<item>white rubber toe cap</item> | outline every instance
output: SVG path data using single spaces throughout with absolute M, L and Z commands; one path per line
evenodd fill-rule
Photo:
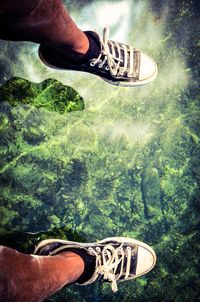
M 148 56 L 143 53 L 141 53 L 140 64 L 139 80 L 141 81 L 145 81 L 146 80 L 150 82 L 154 80 L 157 75 L 157 66 L 154 60 L 152 59 Z
M 136 277 L 140 276 L 141 275 L 145 274 L 151 270 L 154 266 L 156 262 L 156 257 L 155 253 L 152 248 L 146 245 L 143 247 L 144 246 L 139 246 L 138 249 L 137 263 L 136 272 Z

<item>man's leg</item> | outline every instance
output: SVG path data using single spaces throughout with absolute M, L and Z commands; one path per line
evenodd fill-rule
M 63 252 L 52 257 L 50 256 L 39 256 L 22 254 L 12 249 L 2 246 L 0 246 L 0 302 L 15 302 L 19 301 L 38 302 L 42 301 L 60 289 L 65 285 L 75 282 L 82 274 L 84 270 L 84 262 L 80 256 L 72 252 Z
M 121 237 L 109 237 L 97 242 L 89 243 L 84 243 L 55 239 L 49 239 L 41 241 L 35 248 L 34 255 L 26 255 L 6 247 L 0 246 L 0 302 L 17 302 L 21 301 L 28 302 L 41 302 L 64 286 L 75 282 L 80 285 L 87 285 L 97 281 L 106 281 L 111 283 L 111 287 L 114 292 L 118 290 L 117 282 L 134 279 L 147 273 L 153 268 L 156 262 L 156 255 L 152 248 L 143 242 L 131 238 Z
M 103 37 L 92 31 L 82 32 L 73 21 L 62 4 L 61 0 L 35 0 L 31 1 L 25 0 L 1 0 L 0 5 L 0 39 L 23 41 L 32 41 L 40 44 L 39 53 L 40 57 L 44 64 L 52 68 L 75 70 L 88 72 L 99 76 L 111 84 L 122 86 L 135 86 L 147 84 L 153 81 L 157 75 L 157 65 L 151 58 L 143 53 L 139 50 L 130 46 L 114 41 L 108 39 L 109 31 L 105 27 Z
M 30 41 L 48 46 L 55 49 L 67 58 L 78 59 L 88 51 L 89 43 L 87 36 L 79 29 L 71 18 L 60 0 L 34 0 L 30 1 L 24 0 L 1 0 L 0 5 L 0 39 L 19 41 Z

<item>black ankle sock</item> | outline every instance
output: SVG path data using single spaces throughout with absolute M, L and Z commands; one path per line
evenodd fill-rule
M 87 252 L 82 249 L 72 248 L 68 249 L 68 251 L 70 251 L 78 255 L 83 259 L 84 263 L 84 270 L 81 276 L 77 279 L 75 283 L 77 283 L 81 284 L 85 282 L 91 278 L 95 270 L 96 263 L 96 259 L 95 256 L 92 256 L 87 253 Z
M 100 53 L 101 47 L 98 37 L 96 33 L 91 31 L 86 31 L 84 32 L 87 37 L 89 41 L 89 48 L 87 52 L 82 59 L 86 60 L 85 61 L 85 62 L 88 61 L 93 58 L 98 58 L 98 57 Z
M 87 62 L 93 58 L 98 58 L 99 55 L 101 50 L 101 46 L 98 35 L 94 32 L 90 31 L 85 31 L 87 32 L 84 32 L 88 38 L 89 42 L 89 48 L 85 55 L 77 55 L 75 52 L 73 55 L 69 56 L 68 54 L 68 50 L 59 45 L 56 45 L 56 47 L 42 46 L 42 50 L 43 54 L 48 62 L 53 65 L 62 68 L 66 63 L 74 65 L 79 65 L 83 64 Z
M 96 33 L 91 31 L 86 31 L 84 32 L 87 37 L 89 41 L 89 48 L 85 55 L 80 56 L 80 58 L 78 59 L 68 58 L 67 61 L 68 62 L 70 63 L 79 65 L 87 62 L 93 58 L 98 58 L 98 57 L 100 53 L 101 48 L 100 43 L 98 37 Z

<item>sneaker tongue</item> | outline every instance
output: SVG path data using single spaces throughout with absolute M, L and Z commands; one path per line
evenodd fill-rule
M 131 275 L 135 275 L 136 271 L 137 256 L 136 255 L 132 255 L 131 259 L 130 272 Z M 120 278 L 121 279 L 123 279 L 123 275 L 124 276 L 126 272 L 127 262 L 127 255 L 125 255 L 124 258 L 124 262 L 123 266 L 122 275 Z M 120 262 L 116 271 L 116 274 L 119 274 L 121 269 L 121 262 Z
M 121 44 L 122 43 L 118 43 L 119 47 L 119 48 L 117 47 L 113 41 L 110 42 L 112 42 L 114 46 L 114 51 L 112 46 L 109 42 L 109 46 L 110 52 L 116 59 L 114 59 L 114 61 L 117 65 L 119 64 L 118 70 L 120 68 L 124 69 L 125 59 L 125 53 L 124 49 Z M 127 62 L 126 70 L 124 71 L 124 75 L 128 74 L 130 66 L 130 52 L 126 50 Z M 120 59 L 120 63 L 119 61 Z
M 121 260 L 119 263 L 117 268 L 115 272 L 116 278 L 120 273 L 122 269 L 122 271 L 121 275 L 119 279 L 119 280 L 124 279 L 124 277 L 126 273 L 128 258 L 128 251 L 125 249 L 129 246 L 123 246 L 123 252 L 118 251 L 118 260 Z M 136 274 L 137 256 L 137 250 L 132 249 L 131 254 L 131 260 L 129 272 L 129 275 L 134 275 Z M 109 254 L 105 255 L 106 259 L 108 259 L 111 257 L 107 255 Z M 99 279 L 103 280 L 103 276 L 99 276 Z M 116 249 L 120 247 L 119 245 L 114 247 L 116 248 Z M 123 260 L 123 269 L 122 266 L 122 262 Z M 124 259 L 121 259 L 122 258 L 120 257 L 124 257 Z

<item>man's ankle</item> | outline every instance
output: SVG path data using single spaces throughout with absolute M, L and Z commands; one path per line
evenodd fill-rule
M 82 273 L 79 277 L 75 282 L 76 283 L 82 284 L 83 283 L 90 279 L 94 273 L 96 265 L 96 259 L 95 257 L 90 255 L 85 251 L 81 249 L 73 248 L 68 250 L 73 253 L 77 256 L 81 257 L 81 258 L 84 263 L 84 269 Z
M 70 46 L 68 45 L 63 45 L 65 44 L 59 45 L 55 45 L 54 50 L 55 48 L 55 52 L 60 55 L 62 60 L 63 59 L 70 63 L 75 64 L 82 64 L 87 62 L 93 58 L 97 58 L 99 55 L 101 50 L 101 46 L 99 41 L 96 37 L 96 34 L 88 31 L 83 33 L 85 37 L 87 42 L 86 43 L 82 42 L 84 41 L 78 42 L 77 46 L 68 47 Z M 77 41 L 79 41 L 78 38 Z
M 63 44 L 65 43 L 60 44 L 56 44 L 55 47 L 53 47 L 58 54 L 61 55 L 62 58 L 67 60 L 68 61 L 73 62 L 77 62 L 81 60 L 87 53 L 89 49 L 89 41 L 86 35 L 83 32 L 83 37 L 82 35 L 81 39 L 77 39 L 78 43 L 74 45 L 74 44 L 70 46 L 69 44 Z

